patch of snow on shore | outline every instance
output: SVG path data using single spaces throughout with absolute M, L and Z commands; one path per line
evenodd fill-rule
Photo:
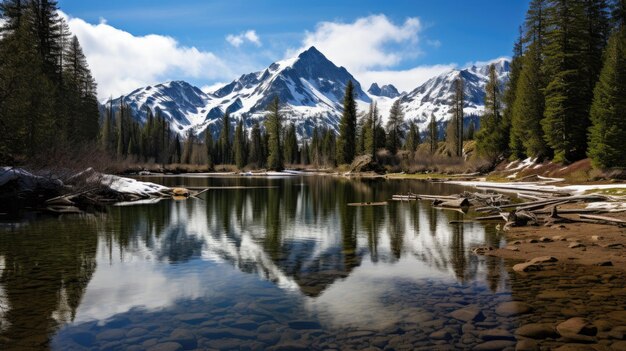
M 164 192 L 168 191 L 170 188 L 150 182 L 144 182 L 129 178 L 121 177 L 113 175 L 102 175 L 102 184 L 109 186 L 113 190 L 123 193 L 140 195 L 144 197 L 159 196 Z

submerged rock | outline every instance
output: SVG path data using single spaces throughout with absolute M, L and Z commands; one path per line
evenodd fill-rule
M 480 351 L 497 351 L 502 350 L 515 345 L 515 342 L 510 340 L 491 340 L 493 341 L 489 341 L 476 345 L 473 349 L 473 350 Z
M 530 338 L 537 339 L 553 338 L 558 336 L 555 329 L 553 325 L 548 323 L 530 323 L 532 324 L 527 324 L 520 327 L 515 331 L 516 335 L 522 336 Z
M 495 310 L 498 315 L 506 317 L 529 313 L 532 311 L 532 307 L 525 303 L 518 301 L 511 301 L 509 302 L 505 302 L 498 305 Z
M 513 266 L 513 270 L 517 272 L 529 272 L 538 271 L 542 270 L 542 266 L 539 264 L 534 263 L 530 262 L 526 262 L 524 263 L 520 263 Z
M 477 322 L 484 321 L 485 317 L 481 310 L 475 306 L 469 306 L 464 308 L 456 310 L 450 313 L 450 317 L 466 322 L 472 321 Z

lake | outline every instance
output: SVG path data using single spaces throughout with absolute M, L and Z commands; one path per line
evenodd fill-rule
M 384 201 L 399 193 L 454 194 L 470 189 L 442 183 L 377 179 L 352 180 L 327 176 L 303 176 L 279 178 L 179 176 L 141 178 L 168 186 L 213 187 L 196 199 L 110 207 L 102 213 L 79 216 L 45 217 L 28 215 L 18 221 L 0 221 L 0 349 L 105 350 L 170 350 L 217 349 L 222 350 L 393 349 L 397 350 L 470 349 L 488 344 L 485 349 L 515 349 L 515 329 L 529 323 L 553 323 L 578 315 L 594 320 L 626 308 L 623 271 L 594 275 L 587 268 L 570 265 L 563 270 L 534 275 L 520 275 L 511 271 L 512 262 L 471 254 L 472 246 L 505 246 L 504 234 L 491 225 L 472 222 L 449 224 L 469 217 L 457 211 L 434 209 L 427 201 L 389 202 L 387 206 L 350 207 L 347 203 Z M 564 341 L 553 338 L 542 345 L 561 345 Z M 509 301 L 518 301 L 521 307 L 511 312 Z

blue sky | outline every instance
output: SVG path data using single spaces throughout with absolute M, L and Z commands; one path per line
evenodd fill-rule
M 161 0 L 109 1 L 59 0 L 60 9 L 70 18 L 70 26 L 82 43 L 100 87 L 100 97 L 121 94 L 136 84 L 153 84 L 163 80 L 183 79 L 202 87 L 231 80 L 241 74 L 262 69 L 273 62 L 294 55 L 307 46 L 315 45 L 334 62 L 347 68 L 365 85 L 378 80 L 383 83 L 391 82 L 406 90 L 416 86 L 428 76 L 454 66 L 464 66 L 470 62 L 485 61 L 509 55 L 528 4 L 527 0 L 490 0 L 384 1 L 377 0 L 345 1 L 247 1 L 243 0 L 213 1 L 190 0 L 168 1 Z M 122 67 L 126 61 L 130 67 Z

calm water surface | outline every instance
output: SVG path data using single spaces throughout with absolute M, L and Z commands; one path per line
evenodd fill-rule
M 587 282 L 583 291 L 576 288 L 577 269 L 534 278 L 515 276 L 510 270 L 511 263 L 496 258 L 474 256 L 469 249 L 477 245 L 504 246 L 504 237 L 491 227 L 476 223 L 448 224 L 465 216 L 458 212 L 433 209 L 428 202 L 393 203 L 377 207 L 347 207 L 350 202 L 383 201 L 398 193 L 451 194 L 466 190 L 456 186 L 409 181 L 349 180 L 326 177 L 255 178 L 149 177 L 148 181 L 173 185 L 247 188 L 213 188 L 196 199 L 109 208 L 104 214 L 33 219 L 16 224 L 5 221 L 0 228 L 0 349 L 115 350 L 243 349 L 247 350 L 350 349 L 469 349 L 486 341 L 479 332 L 499 327 L 512 333 L 519 325 L 530 322 L 554 322 L 564 317 L 564 310 L 593 319 L 611 311 L 625 310 L 626 295 L 607 294 L 603 280 L 616 282 L 613 276 Z M 513 300 L 525 301 L 533 306 L 533 312 L 522 316 L 502 316 L 494 312 L 497 304 Z M 480 310 L 480 315 L 468 322 L 452 318 L 449 313 L 468 306 Z M 569 292 L 543 300 L 536 297 L 548 288 L 558 292 L 561 287 Z M 501 347 L 513 349 L 514 338 L 505 335 Z M 624 291 L 623 281 L 616 283 Z

